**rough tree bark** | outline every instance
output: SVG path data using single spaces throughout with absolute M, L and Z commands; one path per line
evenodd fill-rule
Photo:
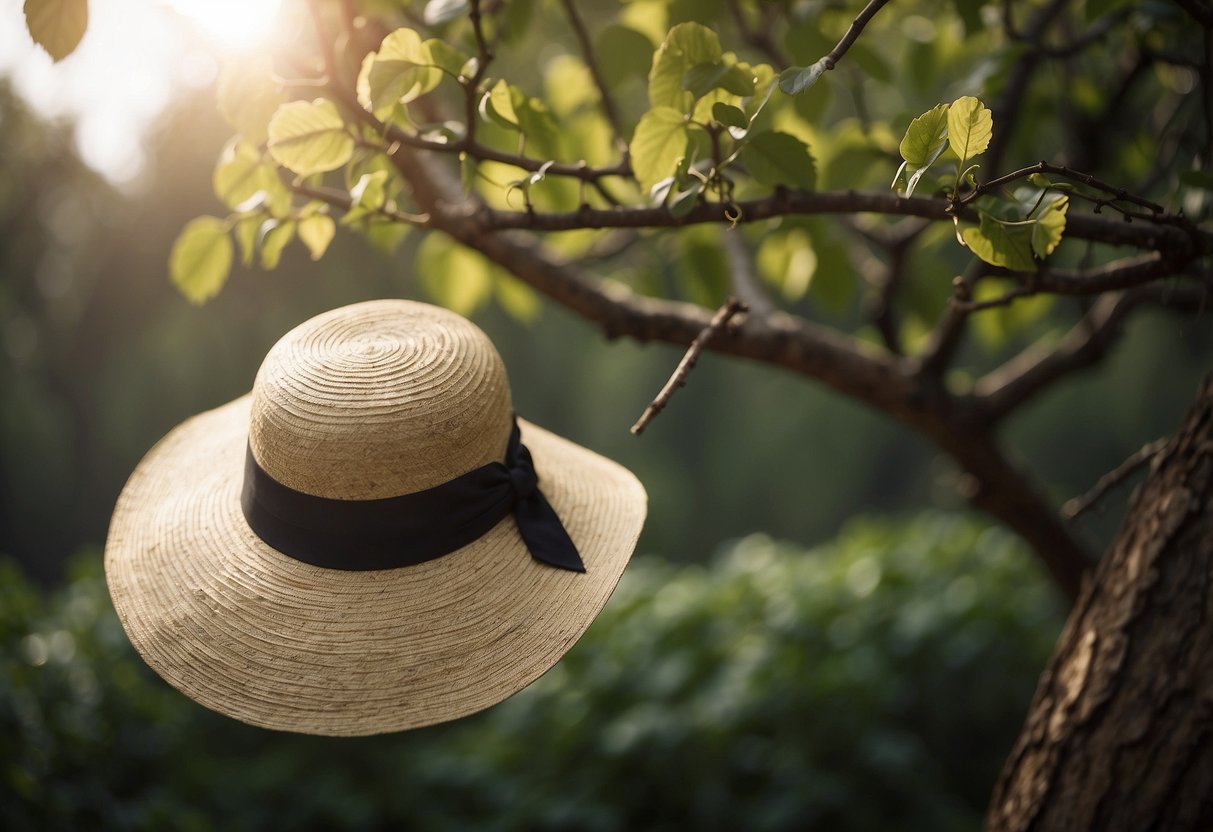
M 1047 832 L 1051 830 L 1213 830 L 1213 374 L 1207 378 L 1180 431 L 1154 459 L 1148 480 L 1139 488 L 1116 540 L 1083 590 L 1032 701 L 1026 724 L 996 785 L 988 817 L 989 832 Z

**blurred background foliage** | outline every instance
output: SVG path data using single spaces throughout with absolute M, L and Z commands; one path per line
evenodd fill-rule
M 75 559 L 70 585 L 46 595 L 33 588 L 11 562 L 0 567 L 0 726 L 6 750 L 0 762 L 0 826 L 11 832 L 56 829 L 418 829 L 552 830 L 695 829 L 966 830 L 978 826 L 991 783 L 1017 730 L 1037 672 L 1049 653 L 1061 621 L 1056 597 L 1021 545 L 1006 533 L 962 516 L 928 513 L 907 522 L 850 522 L 833 543 L 806 550 L 756 534 L 725 545 L 707 564 L 678 566 L 644 557 L 633 565 L 605 611 L 563 661 L 534 685 L 503 704 L 461 721 L 403 734 L 340 740 L 266 732 L 205 711 L 171 689 L 142 664 L 128 643 L 108 601 L 97 551 Z
M 696 828 L 973 829 L 1061 620 L 1031 557 L 1003 533 L 957 513 L 956 472 L 920 440 L 871 412 L 784 372 L 707 355 L 670 406 L 638 440 L 626 431 L 678 362 L 679 349 L 611 341 L 554 306 L 485 297 L 469 311 L 502 351 L 522 415 L 627 464 L 650 490 L 650 515 L 634 566 L 605 614 L 563 663 L 527 692 L 469 721 L 395 737 L 337 742 L 261 732 L 203 711 L 158 681 L 133 654 L 113 615 L 100 574 L 100 549 L 116 495 L 141 455 L 177 422 L 247 392 L 263 354 L 289 327 L 334 306 L 382 296 L 435 298 L 412 264 L 442 256 L 411 235 L 391 255 L 343 233 L 320 264 L 293 245 L 272 273 L 238 267 L 222 293 L 202 309 L 186 303 L 165 276 L 170 244 L 188 218 L 217 210 L 210 175 L 227 135 L 210 90 L 181 94 L 155 129 L 150 165 L 136 184 L 119 191 L 78 161 L 65 124 L 40 122 L 0 77 L 0 437 L 0 552 L 13 558 L 0 574 L 0 821 L 2 829 L 105 828 L 487 828 Z M 997 95 L 1018 46 L 1004 49 L 972 12 L 997 4 L 908 4 L 908 15 L 880 17 L 846 66 L 793 105 L 810 132 L 821 188 L 886 187 L 897 164 L 885 150 L 912 115 L 958 94 Z M 1058 500 L 1080 493 L 1142 444 L 1172 431 L 1213 351 L 1207 318 L 1183 322 L 1143 313 L 1107 362 L 1038 401 L 1008 427 L 1008 438 Z M 867 291 L 834 227 L 817 217 L 746 229 L 761 272 L 789 307 L 813 320 L 858 329 Z M 1097 80 L 1130 44 L 1114 42 L 1081 74 L 1032 88 L 1006 158 L 1036 161 L 1111 106 Z M 700 228 L 689 234 L 655 234 L 624 278 L 640 288 L 711 303 L 724 285 L 719 231 Z M 1074 315 L 1059 302 L 1018 317 L 995 312 L 965 350 L 967 362 L 986 367 Z M 1133 186 L 1156 146 L 1146 118 L 1123 118 L 1089 142 L 1091 170 Z M 923 326 L 939 314 L 962 258 L 946 228 L 918 254 L 908 295 Z M 644 93 L 634 33 L 594 24 L 624 102 Z M 819 58 L 846 25 L 855 4 L 815 3 L 829 37 L 806 24 L 787 33 L 783 45 L 798 62 Z M 1178 25 L 1171 4 L 1136 4 L 1138 48 L 1163 49 Z M 1154 107 L 1158 89 L 1181 89 L 1175 70 L 1154 64 L 1116 105 L 1133 114 Z M 642 2 L 633 23 L 661 5 L 665 23 L 729 20 L 721 2 Z M 541 95 L 549 52 L 522 51 L 516 82 Z M 1111 537 L 1122 501 L 1082 525 L 1097 548 Z M 543 13 L 518 30 L 555 38 Z

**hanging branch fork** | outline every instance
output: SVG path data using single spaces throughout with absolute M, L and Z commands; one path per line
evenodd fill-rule
M 685 385 L 689 374 L 695 365 L 704 347 L 737 313 L 747 311 L 749 306 L 736 298 L 730 297 L 717 311 L 710 321 L 692 342 L 670 378 L 630 430 L 633 435 L 640 435 L 646 427 L 666 405 L 676 390 Z

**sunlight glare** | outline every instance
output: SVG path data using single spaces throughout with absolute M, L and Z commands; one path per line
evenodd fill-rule
M 167 5 L 199 28 L 221 48 L 235 52 L 248 51 L 269 41 L 272 37 L 281 0 L 167 0 Z

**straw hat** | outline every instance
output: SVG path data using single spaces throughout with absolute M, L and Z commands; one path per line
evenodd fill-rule
M 380 300 L 344 307 L 313 318 L 285 335 L 267 354 L 250 394 L 186 421 L 168 434 L 142 459 L 118 499 L 106 544 L 105 567 L 111 596 L 126 632 L 146 662 L 176 688 L 207 707 L 257 726 L 315 734 L 362 735 L 407 729 L 471 714 L 510 696 L 550 669 L 587 629 L 612 592 L 635 546 L 646 512 L 645 490 L 626 468 L 521 419 L 516 422 L 503 361 L 482 331 L 453 312 L 405 300 Z M 438 493 L 490 473 L 498 489 L 535 491 L 535 478 L 521 487 L 513 458 L 529 449 L 538 487 L 584 564 L 584 573 L 543 562 L 519 532 L 525 495 L 492 527 L 450 552 L 414 551 L 414 562 L 385 569 L 363 558 L 363 527 L 343 520 L 302 542 L 320 551 L 283 554 L 251 529 L 248 501 L 252 476 L 305 507 L 295 519 L 307 526 L 330 505 L 356 512 Z M 440 530 L 456 512 L 433 509 L 419 515 Z M 351 546 L 331 543 L 347 532 Z

